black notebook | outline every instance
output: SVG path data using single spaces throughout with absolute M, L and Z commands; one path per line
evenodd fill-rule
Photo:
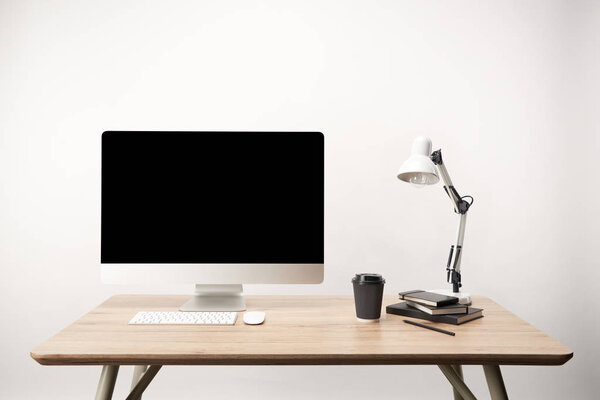
M 386 313 L 422 319 L 431 321 L 456 325 L 459 325 L 466 322 L 483 317 L 483 310 L 481 309 L 469 307 L 467 313 L 461 314 L 437 315 L 431 315 L 418 310 L 409 306 L 404 302 L 386 306 Z
M 421 290 L 411 290 L 413 291 L 400 292 L 399 295 L 401 300 L 410 300 L 419 303 L 435 307 L 439 307 L 458 303 L 459 299 L 456 297 L 438 294 Z

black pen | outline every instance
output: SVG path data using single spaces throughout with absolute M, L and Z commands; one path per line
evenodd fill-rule
M 454 336 L 455 336 L 455 333 L 453 332 L 442 329 L 427 325 L 422 324 L 408 320 L 402 320 L 406 323 L 420 327 L 432 330 L 449 335 Z

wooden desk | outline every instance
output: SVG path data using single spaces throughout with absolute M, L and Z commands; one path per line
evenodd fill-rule
M 352 296 L 246 296 L 247 309 L 267 311 L 264 325 L 244 326 L 241 313 L 234 326 L 162 325 L 127 325 L 137 311 L 174 311 L 190 297 L 170 295 L 120 295 L 111 298 L 32 351 L 31 356 L 42 365 L 104 365 L 97 394 L 97 399 L 110 399 L 119 365 L 137 365 L 134 376 L 134 389 L 127 399 L 138 399 L 162 365 L 326 365 L 437 364 L 455 388 L 455 398 L 474 399 L 473 395 L 461 379 L 461 364 L 483 364 L 493 398 L 507 398 L 498 365 L 562 365 L 574 355 L 571 350 L 488 299 L 474 296 L 473 305 L 484 309 L 485 317 L 459 326 L 433 324 L 457 332 L 454 337 L 402 323 L 406 317 L 382 314 L 381 322 L 371 325 L 356 321 Z M 385 296 L 384 306 L 398 301 L 395 296 Z M 143 374 L 146 365 L 152 366 Z

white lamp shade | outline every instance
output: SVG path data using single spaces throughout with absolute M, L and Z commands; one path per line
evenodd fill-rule
M 437 183 L 439 179 L 436 167 L 430 157 L 432 146 L 431 140 L 427 137 L 419 136 L 414 140 L 410 156 L 402 165 L 397 175 L 400 180 L 418 185 L 429 185 Z

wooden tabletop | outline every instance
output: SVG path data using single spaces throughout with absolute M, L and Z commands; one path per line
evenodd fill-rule
M 385 314 L 385 305 L 399 302 L 395 296 L 385 296 L 381 322 L 368 324 L 356 321 L 352 296 L 246 296 L 248 311 L 259 310 L 267 312 L 264 325 L 250 326 L 243 324 L 241 312 L 234 326 L 146 325 L 128 325 L 128 321 L 139 311 L 174 311 L 190 297 L 178 295 L 121 295 L 112 297 L 68 327 L 33 350 L 30 355 L 42 365 L 103 365 L 107 364 L 132 365 L 219 365 L 414 364 L 485 364 L 562 365 L 574 355 L 571 350 L 485 297 L 473 297 L 473 306 L 484 309 L 485 317 L 459 326 L 422 322 L 456 332 L 455 337 L 402 323 L 406 317 Z

